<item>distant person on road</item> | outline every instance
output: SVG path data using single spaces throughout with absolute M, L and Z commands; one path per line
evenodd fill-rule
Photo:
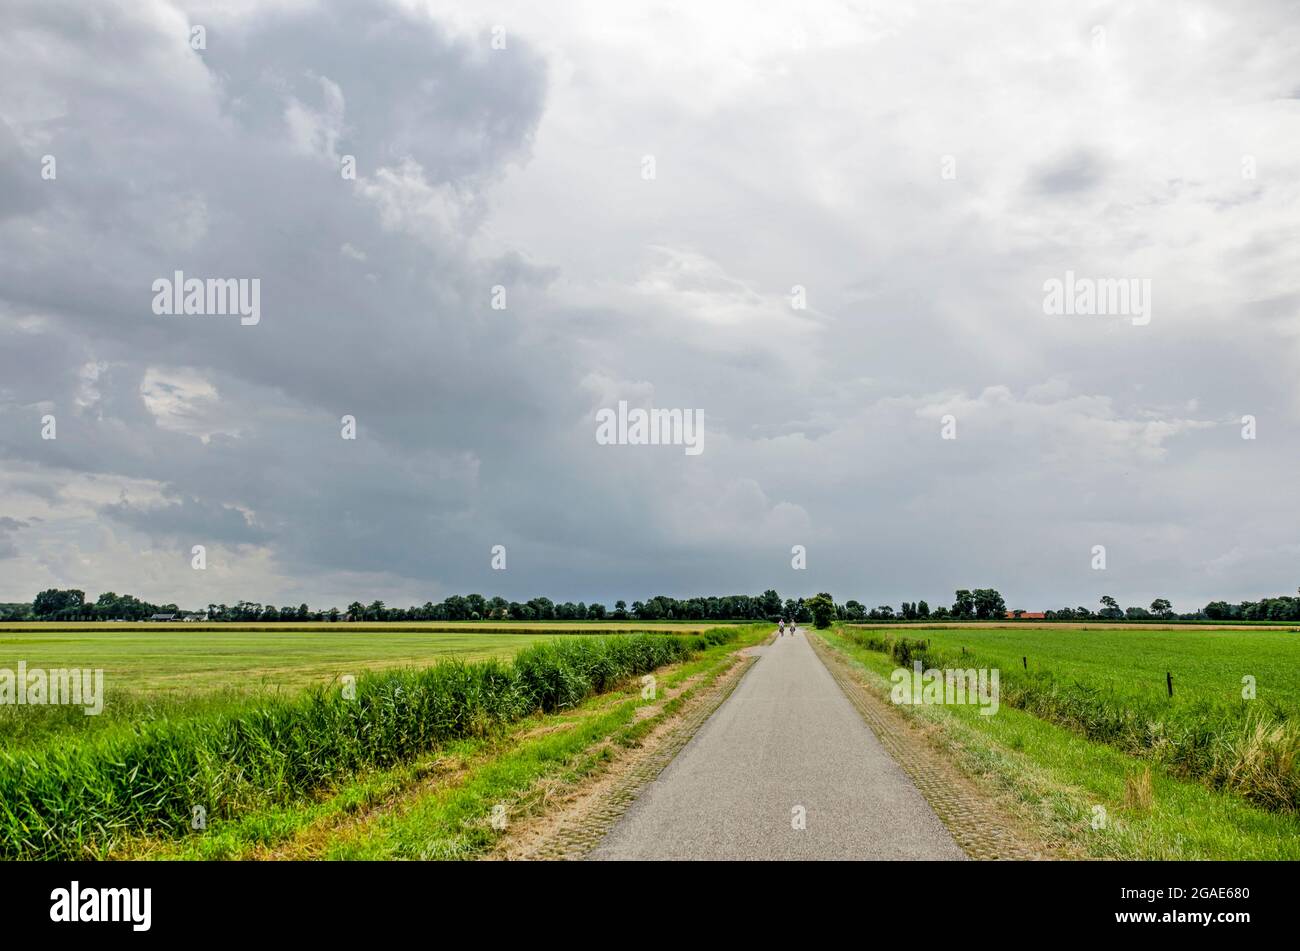
M 785 627 L 783 619 L 779 621 L 778 628 L 778 632 L 779 636 L 784 634 L 784 629 Z

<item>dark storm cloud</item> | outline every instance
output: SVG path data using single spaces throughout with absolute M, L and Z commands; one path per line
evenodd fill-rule
M 558 340 L 520 348 L 521 321 L 488 309 L 491 286 L 506 282 L 516 296 L 547 275 L 515 253 L 481 259 L 467 248 L 483 214 L 484 191 L 510 161 L 525 159 L 546 86 L 542 62 L 519 41 L 507 53 L 448 36 L 431 20 L 379 2 L 333 8 L 260 13 L 239 22 L 207 19 L 207 51 L 190 51 L 185 20 L 165 8 L 108 7 L 97 30 L 67 6 L 28 5 L 15 12 L 25 29 L 48 45 L 78 50 L 77 69 L 53 74 L 35 44 L 7 67 L 12 78 L 37 72 L 42 94 L 63 98 L 67 112 L 38 124 L 60 162 L 45 211 L 25 199 L 6 223 L 0 277 L 11 312 L 43 314 L 43 333 L 8 331 L 4 377 L 8 400 L 0 424 L 5 454 L 74 470 L 155 480 L 186 501 L 161 508 L 119 504 L 101 511 L 144 531 L 260 540 L 229 505 L 247 506 L 278 531 L 281 551 L 292 562 L 430 577 L 430 543 L 453 533 L 456 514 L 469 512 L 467 452 L 515 452 L 536 438 L 544 391 L 566 370 Z M 159 317 L 150 312 L 151 282 L 178 269 L 192 276 L 247 276 L 261 279 L 263 322 L 249 329 L 230 321 Z M 201 444 L 184 428 L 197 410 L 181 407 L 177 432 L 160 425 L 140 397 L 149 366 L 178 367 L 219 385 L 219 396 L 201 417 L 222 433 Z M 34 176 L 9 135 L 2 140 L 4 174 Z M 59 416 L 59 440 L 35 440 L 39 403 Z M 363 439 L 349 444 L 338 436 L 343 413 L 358 418 Z M 343 155 L 356 156 L 357 181 L 339 174 Z M 84 365 L 100 362 L 87 398 Z M 176 395 L 163 383 L 154 395 L 165 405 Z
M 254 544 L 264 541 L 269 537 L 267 532 L 250 523 L 242 513 L 235 509 L 205 502 L 199 499 L 186 498 L 158 506 L 144 506 L 121 502 L 102 506 L 98 513 L 136 529 L 149 536 L 179 539 L 185 542 L 224 542 L 234 544 Z

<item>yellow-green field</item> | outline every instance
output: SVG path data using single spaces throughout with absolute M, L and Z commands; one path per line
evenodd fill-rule
M 259 622 L 149 622 L 83 621 L 61 622 L 35 621 L 0 621 L 0 632 L 36 630 L 43 631 L 87 631 L 96 630 L 119 631 L 141 630 L 160 631 L 172 630 L 183 631 L 358 631 L 362 630 L 497 633 L 541 632 L 554 633 L 591 633 L 668 631 L 693 633 L 741 622 L 719 621 L 648 622 L 632 621 L 531 621 L 505 622 L 463 621 Z
M 468 660 L 511 656 L 529 645 L 558 636 L 655 630 L 686 634 L 718 625 L 546 622 L 504 626 L 448 623 L 222 624 L 26 623 L 0 626 L 0 668 L 15 669 L 21 660 L 30 668 L 102 668 L 107 694 L 194 695 L 216 691 L 256 692 L 271 688 L 292 690 L 333 681 L 343 675 L 392 667 L 425 666 L 453 657 Z

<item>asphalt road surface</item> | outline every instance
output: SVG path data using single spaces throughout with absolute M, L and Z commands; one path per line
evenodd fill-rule
M 727 700 L 655 781 L 651 782 L 589 857 L 597 860 L 774 859 L 962 859 L 966 857 L 925 800 L 853 708 L 807 642 L 803 629 L 760 649 L 761 656 Z

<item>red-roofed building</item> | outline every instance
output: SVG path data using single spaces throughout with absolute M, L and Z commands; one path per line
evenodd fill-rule
M 1029 620 L 1036 619 L 1040 620 L 1045 619 L 1045 612 L 1007 611 L 1005 615 L 1006 619 L 1024 619 Z

